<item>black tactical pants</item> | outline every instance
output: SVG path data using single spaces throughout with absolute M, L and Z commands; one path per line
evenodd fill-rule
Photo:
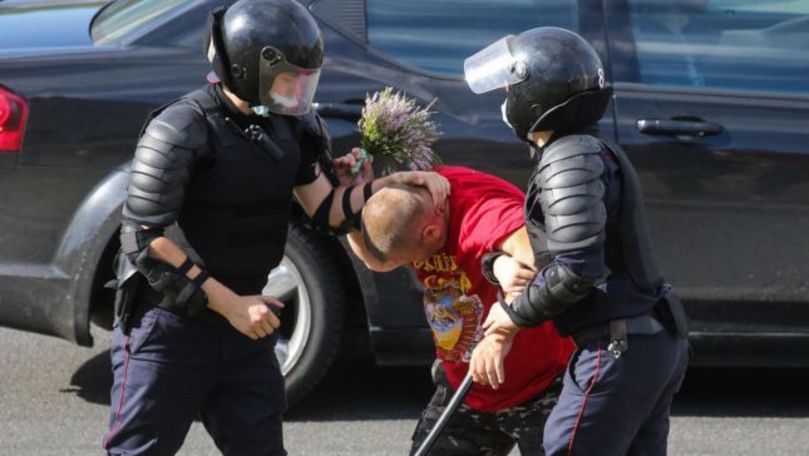
M 140 311 L 134 316 L 131 330 L 125 335 L 119 325 L 114 331 L 111 351 L 114 380 L 111 393 L 110 428 L 104 439 L 104 448 L 112 456 L 127 455 L 169 456 L 178 453 L 195 418 L 200 417 L 206 429 L 224 456 L 286 456 L 283 444 L 281 419 L 286 407 L 283 377 L 273 349 L 275 337 L 268 337 L 255 341 L 241 334 L 227 323 L 216 326 L 204 320 L 180 316 L 154 306 Z

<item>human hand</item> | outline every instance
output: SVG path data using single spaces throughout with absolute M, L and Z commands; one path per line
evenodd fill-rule
M 488 313 L 487 317 L 482 326 L 485 336 L 500 332 L 511 333 L 515 333 L 520 329 L 511 319 L 499 302 L 493 304 Z
M 364 159 L 361 148 L 353 148 L 349 153 L 332 161 L 332 166 L 340 185 L 345 186 L 363 185 L 373 180 L 372 156 L 366 154 Z M 353 170 L 358 166 L 360 167 L 356 174 Z
M 474 349 L 470 362 L 469 369 L 474 381 L 482 385 L 491 385 L 492 389 L 497 389 L 505 382 L 504 361 L 513 344 L 513 339 L 517 332 L 511 332 L 504 331 L 494 333 L 483 338 Z
M 451 193 L 451 188 L 449 180 L 435 172 L 429 171 L 408 171 L 395 174 L 398 178 L 396 183 L 425 187 L 431 194 L 436 207 L 441 207 L 447 198 Z
M 257 340 L 271 335 L 280 325 L 280 321 L 272 309 L 281 310 L 285 305 L 279 300 L 271 296 L 257 295 L 252 296 L 238 296 L 227 305 L 224 315 L 232 326 L 241 333 L 254 340 Z
M 525 264 L 516 260 L 507 254 L 501 254 L 495 261 L 493 267 L 493 272 L 499 283 L 504 293 L 513 295 L 521 293 L 537 274 L 536 270 Z

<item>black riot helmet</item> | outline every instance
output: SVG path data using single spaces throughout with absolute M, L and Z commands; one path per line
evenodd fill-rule
M 250 103 L 256 112 L 263 113 L 269 111 L 285 115 L 300 115 L 309 111 L 319 78 L 323 57 L 323 42 L 321 33 L 314 19 L 304 7 L 294 0 L 239 0 L 226 9 L 222 8 L 213 11 L 209 20 L 208 33 L 203 43 L 207 54 L 211 44 L 216 53 L 212 60 L 214 72 L 225 87 L 238 97 Z
M 605 87 L 605 76 L 603 66 L 596 52 L 584 38 L 569 30 L 553 27 L 539 27 L 524 32 L 517 36 L 511 35 L 504 37 L 465 60 L 464 67 L 467 82 L 472 90 L 478 94 L 501 88 L 507 88 L 507 96 L 502 108 L 504 120 L 510 125 L 520 139 L 531 143 L 527 136 L 531 132 L 558 130 L 599 121 L 602 116 L 612 93 L 610 89 Z

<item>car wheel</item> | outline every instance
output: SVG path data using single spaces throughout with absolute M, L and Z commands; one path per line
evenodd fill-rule
M 301 226 L 291 225 L 283 259 L 280 265 L 270 272 L 263 294 L 277 297 L 286 304 L 281 315 L 280 337 L 274 350 L 285 378 L 288 401 L 291 405 L 303 398 L 323 377 L 333 361 L 338 349 L 343 327 L 344 295 L 337 269 L 321 239 Z

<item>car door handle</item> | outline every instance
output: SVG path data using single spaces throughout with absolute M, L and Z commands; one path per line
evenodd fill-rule
M 641 119 L 637 121 L 637 127 L 640 132 L 645 134 L 657 136 L 695 136 L 699 137 L 714 136 L 720 135 L 724 132 L 724 128 L 721 124 L 700 119 Z
M 327 103 L 313 103 L 313 107 L 320 116 L 326 118 L 340 119 L 355 122 L 359 120 L 362 114 L 363 104 L 341 103 Z

